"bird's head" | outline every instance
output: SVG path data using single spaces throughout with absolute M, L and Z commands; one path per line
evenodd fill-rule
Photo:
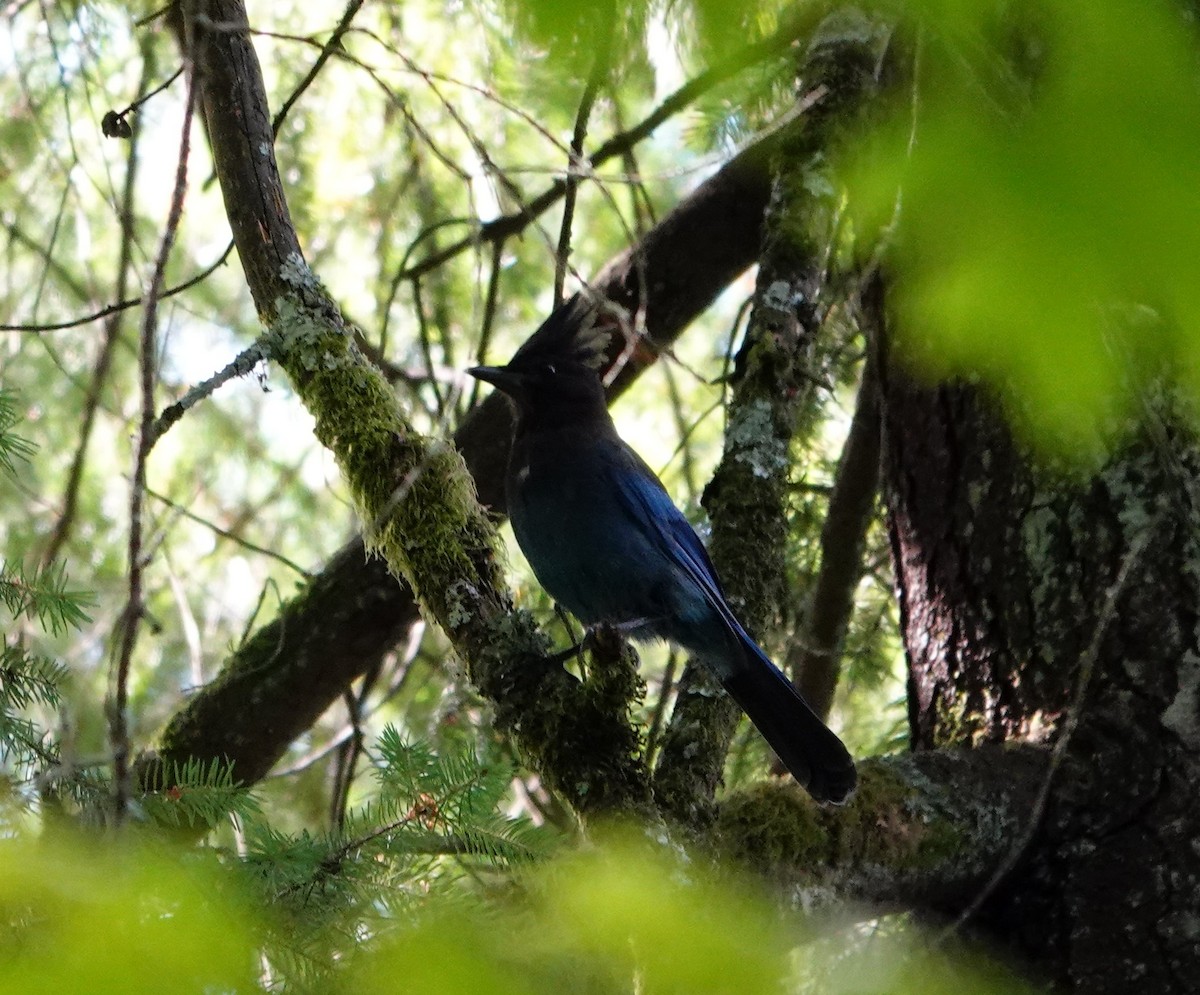
M 603 365 L 612 333 L 613 320 L 603 320 L 601 305 L 578 293 L 562 306 L 556 309 L 506 366 L 478 366 L 467 371 L 472 375 L 494 386 L 513 400 L 520 420 L 553 421 L 597 415 L 606 411 L 603 387 L 597 370 Z
M 594 368 L 571 358 L 548 358 L 518 357 L 507 365 L 499 367 L 481 366 L 468 370 L 471 375 L 493 385 L 513 401 L 521 418 L 586 414 L 605 411 L 604 391 L 597 372 Z

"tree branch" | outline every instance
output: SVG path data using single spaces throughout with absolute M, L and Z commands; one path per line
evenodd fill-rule
M 159 744 L 167 768 L 191 758 L 229 760 L 242 783 L 255 783 L 339 696 L 344 688 L 392 649 L 420 617 L 410 589 L 394 579 L 383 560 L 367 556 L 360 537 L 339 551 L 303 592 L 283 606 L 278 616 L 234 652 L 217 678 L 194 695 L 170 721 Z M 736 157 L 663 218 L 640 244 L 608 263 L 593 285 L 595 292 L 629 309 L 641 306 L 647 334 L 618 373 L 609 392 L 619 394 L 753 261 L 762 240 L 762 220 L 768 197 L 767 158 L 775 140 L 767 140 Z M 512 430 L 510 407 L 501 398 L 491 395 L 466 418 L 455 437 L 482 501 L 501 513 L 504 506 L 504 476 Z
M 624 809 L 646 802 L 649 793 L 629 717 L 612 709 L 543 655 L 545 641 L 526 614 L 512 611 L 499 566 L 494 529 L 478 504 L 460 456 L 450 446 L 420 437 L 406 421 L 386 381 L 353 345 L 353 332 L 304 262 L 274 159 L 272 126 L 262 77 L 241 0 L 195 0 L 184 7 L 186 41 L 196 69 L 215 165 L 235 243 L 274 358 L 284 368 L 315 421 L 315 435 L 335 456 L 366 527 L 367 545 L 417 592 L 424 612 L 439 624 L 469 666 L 472 680 L 497 707 L 497 724 L 513 733 L 525 756 L 580 810 Z M 259 676 L 277 675 L 277 655 L 269 650 L 255 661 Z M 169 753 L 176 744 L 169 728 L 163 744 Z M 229 684 L 245 673 L 217 678 Z
M 820 566 L 805 613 L 802 625 L 787 657 L 786 666 L 809 705 L 824 719 L 828 716 L 839 677 L 843 644 L 855 601 L 855 592 L 863 574 L 863 553 L 867 532 L 875 516 L 875 501 L 878 490 L 881 437 L 880 411 L 874 352 L 869 346 L 848 436 L 839 461 L 820 540 Z
M 719 808 L 715 827 L 725 851 L 774 882 L 803 888 L 804 904 L 858 899 L 875 905 L 863 915 L 878 914 L 878 906 L 955 912 L 965 907 L 1008 857 L 1013 844 L 1028 828 L 1033 803 L 1048 766 L 1048 751 L 1042 746 L 990 746 L 972 750 L 923 751 L 862 761 L 858 791 L 848 804 L 839 808 L 818 807 L 791 781 L 763 782 L 730 797 Z
M 814 343 L 829 304 L 822 299 L 830 234 L 813 219 L 830 219 L 834 212 L 822 184 L 810 182 L 814 163 L 856 119 L 866 97 L 878 90 L 878 54 L 855 34 L 847 40 L 821 39 L 809 50 L 804 67 L 810 106 L 797 129 L 780 145 L 773 196 L 750 327 L 733 375 L 735 385 L 728 411 L 724 454 L 702 499 L 712 521 L 710 552 L 741 621 L 757 637 L 779 626 L 790 600 L 785 559 L 791 443 L 803 410 L 815 403 Z M 665 735 L 655 775 L 655 796 L 676 818 L 701 825 L 711 816 L 713 800 L 741 712 L 705 666 L 690 660 L 681 678 L 675 709 Z

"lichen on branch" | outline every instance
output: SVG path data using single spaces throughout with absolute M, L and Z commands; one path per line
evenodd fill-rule
M 288 256 L 278 275 L 290 290 L 276 298 L 267 338 L 271 353 L 291 378 L 316 423 L 315 435 L 334 455 L 349 487 L 362 521 L 367 550 L 382 556 L 394 572 L 409 583 L 427 613 L 451 634 L 469 626 L 487 592 L 501 591 L 503 578 L 497 565 L 495 532 L 476 502 L 473 483 L 457 450 L 447 442 L 423 437 L 407 423 L 384 376 L 359 353 L 350 330 L 298 252 Z M 502 600 L 493 607 L 508 608 Z

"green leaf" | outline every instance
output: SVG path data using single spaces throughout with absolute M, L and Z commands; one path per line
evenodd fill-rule
M 995 21 L 983 5 L 941 2 L 916 7 L 929 15 L 919 99 L 899 106 L 851 169 L 850 192 L 858 226 L 870 233 L 890 220 L 895 204 L 902 204 L 889 263 L 899 347 L 926 377 L 976 376 L 1000 390 L 1018 427 L 1045 448 L 1063 455 L 1087 455 L 1116 436 L 1148 381 L 1162 373 L 1194 394 L 1200 385 L 1200 189 L 1193 180 L 1200 172 L 1200 96 L 1196 84 L 1196 47 L 1174 7 L 1163 2 L 1082 4 L 1053 0 Z

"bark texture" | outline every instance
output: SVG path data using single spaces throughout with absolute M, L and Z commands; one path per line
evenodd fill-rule
M 1197 685 L 1200 552 L 1196 498 L 1200 469 L 1194 440 L 1175 426 L 1167 402 L 1148 402 L 1140 432 L 1095 472 L 1035 468 L 1009 435 L 998 412 L 976 389 L 963 385 L 923 388 L 894 364 L 889 367 L 884 396 L 887 492 L 910 677 L 910 713 L 914 745 L 972 747 L 987 742 L 1056 741 L 1062 757 L 1043 806 L 1029 813 L 1024 833 L 1033 833 L 1022 859 L 982 907 L 983 920 L 1072 990 L 1091 993 L 1200 991 L 1200 846 Z

